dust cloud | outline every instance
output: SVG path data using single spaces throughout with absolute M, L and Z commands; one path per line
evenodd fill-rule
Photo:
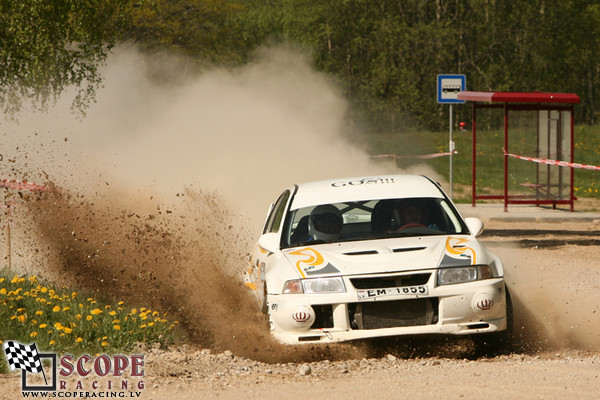
M 163 57 L 150 60 L 128 46 L 116 49 L 104 70 L 105 85 L 86 117 L 80 120 L 70 112 L 68 95 L 46 114 L 22 113 L 19 124 L 0 121 L 2 179 L 14 179 L 52 185 L 52 192 L 32 193 L 3 189 L 4 201 L 10 208 L 13 269 L 106 296 L 166 310 L 181 321 L 189 340 L 201 346 L 232 350 L 235 354 L 272 362 L 360 357 L 394 348 L 399 356 L 444 355 L 462 357 L 468 345 L 458 341 L 428 348 L 424 342 L 395 342 L 373 347 L 354 345 L 284 347 L 271 340 L 265 320 L 240 282 L 250 248 L 259 233 L 268 205 L 291 183 L 335 177 L 401 172 L 386 163 L 375 163 L 347 134 L 347 103 L 331 78 L 312 70 L 307 54 L 285 47 L 262 49 L 250 65 L 231 70 L 211 70 L 194 77 L 182 77 L 167 85 L 151 79 L 156 70 L 170 70 Z M 541 286 L 553 288 L 562 276 L 539 262 L 539 254 L 523 256 L 535 269 L 523 269 L 523 259 L 509 254 L 507 264 L 515 301 L 517 337 L 522 348 L 597 347 L 599 327 L 594 314 L 600 304 L 592 287 L 559 288 L 548 294 Z M 430 169 L 419 167 L 407 172 L 434 175 Z M 7 236 L 3 228 L 1 238 L 6 255 Z M 2 216 L 2 226 L 9 220 L 6 211 Z M 577 308 L 570 299 L 574 292 Z
M 2 178 L 48 185 L 53 191 L 38 193 L 3 189 L 5 204 L 11 204 L 10 212 L 2 215 L 4 225 L 11 219 L 12 269 L 106 296 L 165 310 L 181 321 L 189 340 L 201 346 L 232 350 L 237 354 L 267 361 L 333 359 L 358 355 L 356 346 L 286 348 L 272 341 L 264 317 L 259 314 L 241 280 L 251 244 L 257 237 L 269 203 L 292 183 L 332 177 L 398 172 L 395 168 L 371 162 L 367 154 L 345 136 L 347 105 L 332 79 L 311 69 L 308 56 L 296 50 L 280 47 L 261 50 L 251 64 L 232 70 L 211 70 L 193 78 L 177 79 L 169 85 L 152 80 L 155 68 L 168 69 L 164 57 L 150 60 L 127 46 L 116 49 L 104 70 L 105 86 L 83 120 L 70 113 L 68 95 L 46 114 L 26 113 L 19 116 L 19 124 L 3 121 L 0 125 Z M 8 236 L 3 229 L 1 240 L 6 245 Z
M 513 301 L 514 315 L 513 341 L 516 350 L 532 353 L 567 349 L 591 351 L 596 351 L 600 345 L 600 319 L 596 316 L 600 306 L 600 296 L 597 291 L 600 286 L 600 274 L 595 266 L 599 255 L 595 248 L 569 245 L 554 249 L 503 247 L 493 249 L 503 260 L 507 284 Z

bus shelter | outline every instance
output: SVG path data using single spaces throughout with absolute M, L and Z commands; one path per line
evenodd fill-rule
M 477 200 L 504 200 L 504 210 L 508 211 L 508 204 L 520 204 L 551 205 L 555 209 L 557 204 L 568 204 L 573 212 L 574 204 L 574 170 L 567 166 L 574 161 L 574 105 L 580 102 L 578 95 L 567 93 L 518 92 L 486 92 L 465 91 L 458 93 L 458 99 L 472 102 L 472 205 L 476 206 Z M 498 154 L 479 154 L 478 139 L 480 144 L 489 139 L 484 132 L 478 132 L 478 113 L 485 109 L 497 110 L 503 113 L 503 143 L 492 150 Z M 493 159 L 503 157 L 503 187 L 500 193 L 479 193 L 477 179 L 478 168 L 487 166 L 487 158 Z M 523 118 L 528 126 L 516 126 L 513 122 L 519 114 L 527 113 L 528 119 Z

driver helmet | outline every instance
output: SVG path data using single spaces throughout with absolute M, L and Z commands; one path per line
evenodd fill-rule
M 330 204 L 325 205 L 319 205 L 312 210 L 309 220 L 309 235 L 315 240 L 319 240 L 330 241 L 335 240 L 338 238 L 342 228 L 343 220 L 341 213 L 338 208 Z
M 425 217 L 425 211 L 419 199 L 403 199 L 398 201 L 397 206 L 398 215 L 399 219 L 401 225 L 414 224 L 423 224 Z

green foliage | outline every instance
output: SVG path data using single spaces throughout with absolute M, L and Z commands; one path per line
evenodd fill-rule
M 133 42 L 145 51 L 170 51 L 189 56 L 200 64 L 217 63 L 222 65 L 239 63 L 245 47 L 242 37 L 242 31 L 237 24 L 236 16 L 243 9 L 240 5 L 216 0 L 141 0 L 130 2 L 126 8 L 124 14 L 125 23 L 122 28 L 120 39 Z
M 594 123 L 598 120 L 600 54 L 596 50 L 600 44 L 600 6 L 591 0 L 568 0 L 557 2 L 542 0 L 519 2 L 508 0 L 336 0 L 326 2 L 310 0 L 245 0 L 245 14 L 240 12 L 240 28 L 246 30 L 249 46 L 267 42 L 269 38 L 284 39 L 301 44 L 312 50 L 317 68 L 336 76 L 354 105 L 353 116 L 356 121 L 367 120 L 374 131 L 402 131 L 407 123 L 417 122 L 419 126 L 434 130 L 447 129 L 447 119 L 442 117 L 444 108 L 436 103 L 435 88 L 436 75 L 442 73 L 461 73 L 467 75 L 468 89 L 482 91 L 553 91 L 578 93 L 582 99 L 577 118 L 579 122 Z
M 0 0 L 0 87 L 0 107 L 4 113 L 11 115 L 22 107 L 24 99 L 32 100 L 37 106 L 44 108 L 70 85 L 80 88 L 72 106 L 83 112 L 94 98 L 95 91 L 100 85 L 102 80 L 97 70 L 98 65 L 103 62 L 115 40 L 114 27 L 118 25 L 119 9 L 128 0 L 88 0 L 84 1 L 62 0 L 45 1 L 41 0 Z
M 113 303 L 94 298 L 64 288 L 57 288 L 50 284 L 37 281 L 37 277 L 22 277 L 3 269 L 0 273 L 0 318 L 3 322 L 0 328 L 0 342 L 8 340 L 16 340 L 22 343 L 36 342 L 40 349 L 62 353 L 69 352 L 73 354 L 90 353 L 112 353 L 131 350 L 136 344 L 141 343 L 151 346 L 158 343 L 162 346 L 173 344 L 176 339 L 176 321 L 172 323 L 161 313 L 144 308 L 126 308 L 123 301 Z

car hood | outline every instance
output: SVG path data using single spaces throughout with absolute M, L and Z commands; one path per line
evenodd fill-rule
M 449 235 L 402 238 L 383 239 L 369 241 L 323 244 L 285 249 L 283 253 L 290 264 L 302 278 L 306 278 L 335 275 L 347 275 L 380 273 L 419 270 L 453 266 L 472 265 L 477 263 L 481 247 L 479 243 L 470 235 Z

